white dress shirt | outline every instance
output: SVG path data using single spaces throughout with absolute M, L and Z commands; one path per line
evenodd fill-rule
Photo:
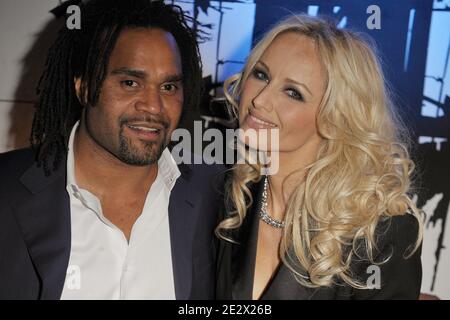
M 61 299 L 175 299 L 175 295 L 169 226 L 168 209 L 170 194 L 176 180 L 180 176 L 180 172 L 168 149 L 165 149 L 158 163 L 158 171 L 157 176 L 149 191 L 141 214 L 133 226 L 129 243 L 121 230 L 113 224 L 103 215 L 100 200 L 91 193 L 78 187 L 76 180 L 73 146 L 75 133 L 79 123 L 77 122 L 72 130 L 68 144 L 67 171 L 67 191 L 70 197 L 71 225 L 71 250 L 68 270 Z

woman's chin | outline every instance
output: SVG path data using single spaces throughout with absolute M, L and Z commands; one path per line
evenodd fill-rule
M 273 134 L 272 130 L 268 129 L 256 129 L 245 125 L 241 126 L 238 134 L 238 138 L 241 143 L 243 143 L 250 148 L 257 151 L 262 151 L 267 152 L 272 150 L 278 150 L 279 140 L 279 134 Z

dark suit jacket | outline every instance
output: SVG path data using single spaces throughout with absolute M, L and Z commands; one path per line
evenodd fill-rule
M 281 263 L 262 295 L 261 299 L 283 300 L 300 299 L 417 299 L 420 292 L 422 273 L 420 256 L 421 252 L 420 248 L 408 259 L 403 259 L 403 253 L 410 244 L 414 244 L 417 236 L 418 224 L 416 219 L 410 215 L 406 215 L 383 220 L 378 225 L 376 231 L 376 241 L 380 250 L 374 261 L 378 262 L 392 254 L 390 260 L 380 266 L 379 278 L 381 281 L 379 289 L 362 290 L 356 289 L 342 283 L 331 287 L 309 288 L 303 286 L 298 283 L 289 269 Z M 254 205 L 250 208 L 242 226 L 231 235 L 240 244 L 234 244 L 220 239 L 217 270 L 217 299 L 230 299 L 247 300 L 252 299 L 253 280 L 255 266 L 256 250 L 263 183 L 253 184 L 252 191 Z M 352 268 L 359 280 L 364 282 L 376 272 L 368 268 L 370 264 L 366 259 L 362 258 L 352 264 Z M 365 253 L 361 245 L 360 257 Z
M 29 148 L 0 155 L 0 299 L 60 299 L 66 275 L 71 247 L 70 201 L 66 189 L 66 165 L 63 161 L 58 170 L 48 177 L 44 175 L 42 168 L 38 168 L 34 160 L 34 155 Z M 209 299 L 214 298 L 215 281 L 214 276 L 215 267 L 214 229 L 216 225 L 218 208 L 217 193 L 211 182 L 220 167 L 203 165 L 179 165 L 181 174 L 171 193 L 169 208 L 169 220 L 176 299 Z

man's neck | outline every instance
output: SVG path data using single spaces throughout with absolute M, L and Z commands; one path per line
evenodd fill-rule
M 78 186 L 89 191 L 101 199 L 107 197 L 111 197 L 115 195 L 145 195 L 148 191 L 156 178 L 158 170 L 158 163 L 146 166 L 134 166 L 124 163 L 93 141 L 82 124 L 80 126 L 75 134 L 74 145 L 74 172 Z

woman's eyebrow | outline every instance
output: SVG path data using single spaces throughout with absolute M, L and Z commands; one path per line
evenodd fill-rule
M 286 81 L 289 82 L 296 84 L 305 88 L 308 93 L 312 96 L 313 96 L 312 92 L 310 91 L 308 87 L 305 83 L 299 82 L 290 78 L 286 78 Z

